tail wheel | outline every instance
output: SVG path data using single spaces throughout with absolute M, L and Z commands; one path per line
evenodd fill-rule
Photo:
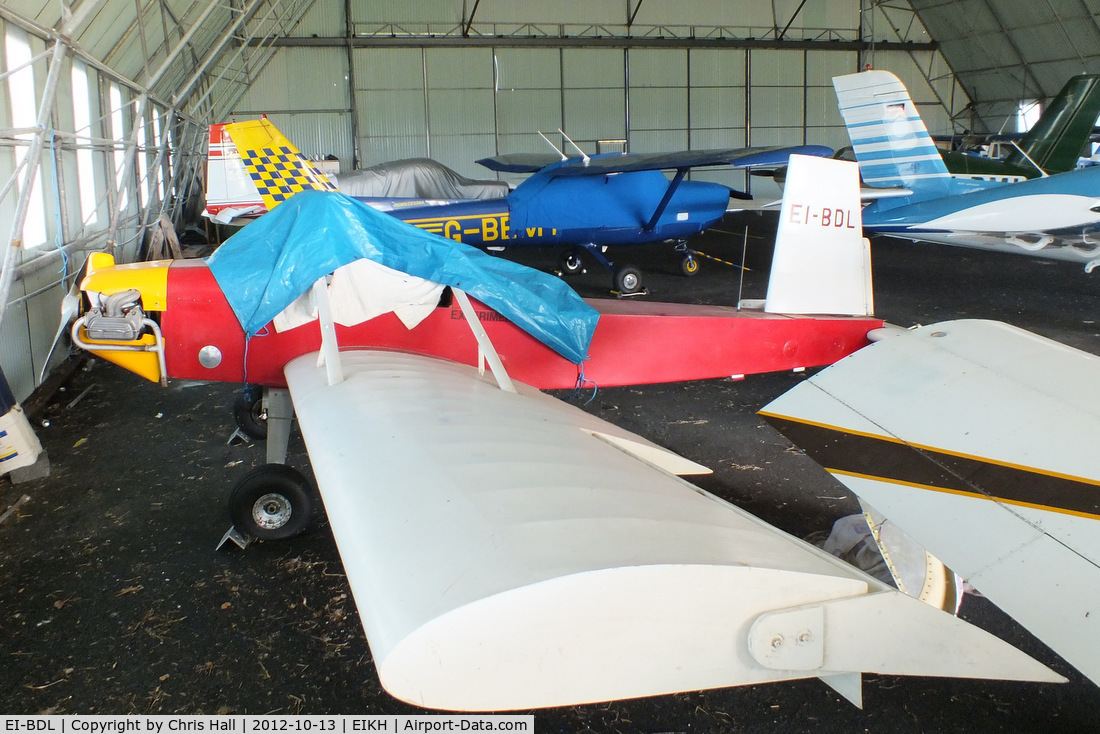
M 563 273 L 569 275 L 575 274 L 581 272 L 583 265 L 583 261 L 579 250 L 574 249 L 565 253 L 562 257 L 560 262 L 560 266 Z
M 233 524 L 241 532 L 261 540 L 278 540 L 292 537 L 302 532 L 308 525 L 313 514 L 308 481 L 299 471 L 282 464 L 265 464 L 249 472 L 235 484 L 230 494 L 229 509 Z
M 683 257 L 680 264 L 682 274 L 686 276 L 692 276 L 698 273 L 700 266 L 699 261 L 695 259 L 689 254 Z
M 614 287 L 617 292 L 621 294 L 631 294 L 639 292 L 642 287 L 642 279 L 641 272 L 636 268 L 632 266 L 625 266 L 616 270 L 614 274 Z

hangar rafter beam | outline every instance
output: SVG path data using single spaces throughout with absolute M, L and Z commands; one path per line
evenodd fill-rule
M 188 46 L 195 34 L 209 18 L 218 5 L 218 0 L 210 0 L 206 7 L 194 23 L 187 30 L 176 45 L 171 49 L 163 62 L 149 77 L 145 83 L 148 88 L 152 89 L 168 70 L 177 58 Z
M 250 0 L 249 4 L 239 13 L 237 19 L 227 27 L 215 45 L 211 48 L 198 65 L 194 73 L 171 98 L 173 105 L 177 105 L 190 95 L 198 81 L 207 71 L 242 25 L 252 17 L 263 0 Z
M 357 48 L 407 48 L 462 47 L 468 48 L 507 47 L 664 48 L 722 48 L 851 51 L 863 51 L 869 49 L 911 51 L 936 51 L 939 47 L 935 41 L 926 42 L 906 41 L 873 42 L 857 40 L 785 40 L 742 38 L 667 38 L 634 36 L 630 37 L 544 36 L 429 36 L 410 35 L 402 36 L 307 37 L 280 37 L 272 40 L 271 44 L 278 47 L 324 47 L 352 45 Z M 256 41 L 248 42 L 258 45 Z
M 197 101 L 190 103 L 189 108 L 198 111 L 218 86 L 236 84 L 239 88 L 222 98 L 218 108 L 211 108 L 206 116 L 211 119 L 216 119 L 228 113 L 262 71 L 275 53 L 272 47 L 276 31 L 286 34 L 295 27 L 312 4 L 312 0 L 301 0 L 291 3 L 274 2 L 268 5 L 268 11 L 254 27 L 258 29 L 273 28 L 262 36 L 257 31 L 242 42 L 237 51 L 214 80 L 209 82 L 203 94 Z M 256 49 L 249 55 L 243 53 L 248 48 Z M 339 45 L 347 45 L 348 39 L 342 38 Z M 242 67 L 234 66 L 240 60 Z

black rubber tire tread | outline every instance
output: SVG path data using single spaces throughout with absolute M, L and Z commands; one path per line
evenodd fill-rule
M 246 386 L 235 398 L 233 408 L 233 415 L 236 424 L 241 431 L 254 440 L 266 440 L 268 432 L 267 420 L 262 417 L 262 388 L 255 386 Z
M 614 289 L 621 294 L 630 294 L 638 292 L 642 289 L 642 276 L 641 272 L 638 268 L 628 265 L 617 269 L 614 274 Z M 631 278 L 633 276 L 634 285 L 631 288 L 628 284 Z
M 229 507 L 231 519 L 235 527 L 243 533 L 261 540 L 279 540 L 296 536 L 307 528 L 312 518 L 313 506 L 309 482 L 302 473 L 290 466 L 272 463 L 262 465 L 250 471 L 234 484 L 230 494 Z M 265 528 L 257 524 L 252 515 L 253 508 L 257 501 L 267 494 L 276 494 L 286 499 L 291 506 L 291 516 L 285 524 L 277 528 Z
M 584 263 L 580 249 L 572 249 L 565 253 L 561 258 L 560 263 L 560 267 L 563 273 L 570 275 L 580 273 L 584 267 Z

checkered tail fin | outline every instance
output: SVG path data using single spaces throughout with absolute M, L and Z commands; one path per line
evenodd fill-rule
M 208 170 L 207 212 L 213 219 L 225 214 L 257 216 L 273 208 L 300 191 L 307 190 L 336 191 L 335 187 L 268 119 L 211 125 Z

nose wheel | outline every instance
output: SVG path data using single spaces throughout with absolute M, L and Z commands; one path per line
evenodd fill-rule
M 642 276 L 640 270 L 632 266 L 624 266 L 615 270 L 613 276 L 613 288 L 620 295 L 630 295 L 638 293 L 642 291 Z

